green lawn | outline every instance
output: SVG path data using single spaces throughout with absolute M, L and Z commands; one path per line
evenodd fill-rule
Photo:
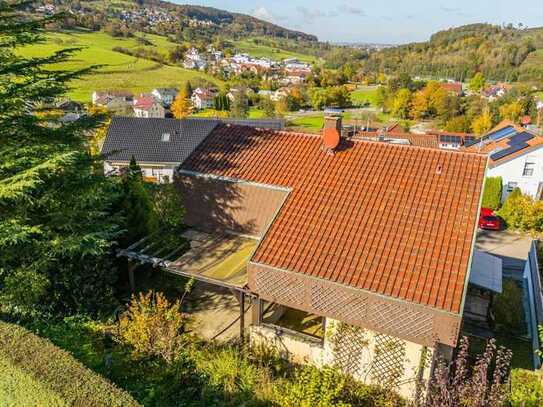
M 289 126 L 300 128 L 312 132 L 317 132 L 321 130 L 324 124 L 324 116 L 321 112 L 316 114 L 300 116 L 294 118 L 289 121 Z M 361 125 L 365 123 L 368 117 L 367 113 L 359 113 L 345 112 L 343 115 L 343 121 L 360 121 Z M 394 119 L 389 114 L 383 113 L 379 113 L 371 115 L 370 120 L 373 123 L 378 122 L 384 124 L 389 122 Z M 408 126 L 413 123 L 407 122 Z
M 261 44 L 256 44 L 253 38 L 240 40 L 236 41 L 235 40 L 234 45 L 237 51 L 249 54 L 254 57 L 267 57 L 276 60 L 280 60 L 288 58 L 296 58 L 302 61 L 310 63 L 317 62 L 318 58 L 314 56 L 285 50 L 282 49 Z
M 72 90 L 67 95 L 75 100 L 86 102 L 90 101 L 91 95 L 94 90 L 116 89 L 129 90 L 136 92 L 149 91 L 156 87 L 162 87 L 177 86 L 184 81 L 199 78 L 220 84 L 220 82 L 207 74 L 172 66 L 165 66 L 149 60 L 134 57 L 113 51 L 114 47 L 121 47 L 133 49 L 140 47 L 145 48 L 152 48 L 164 54 L 175 45 L 163 37 L 146 34 L 145 38 L 153 42 L 154 46 L 141 46 L 135 38 L 114 38 L 103 32 L 78 32 L 51 33 L 47 34 L 45 43 L 19 49 L 20 54 L 28 57 L 49 55 L 54 52 L 67 47 L 83 47 L 83 50 L 74 55 L 71 61 L 61 64 L 58 68 L 78 69 L 95 65 L 103 65 L 94 73 L 72 82 Z
M 363 105 L 368 102 L 369 102 L 371 106 L 377 106 L 377 87 L 371 86 L 364 86 L 358 88 L 351 93 L 351 97 L 353 104 L 359 106 Z
M 303 128 L 310 131 L 315 132 L 319 131 L 323 126 L 324 122 L 324 118 L 322 114 L 316 114 L 318 115 L 305 116 L 301 116 L 294 119 L 289 122 L 289 126 Z

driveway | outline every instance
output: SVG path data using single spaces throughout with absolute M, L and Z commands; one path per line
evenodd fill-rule
M 517 279 L 522 278 L 522 274 L 531 246 L 533 239 L 529 236 L 506 231 L 497 231 L 479 230 L 475 244 L 476 248 L 501 258 L 503 263 L 503 271 L 504 277 L 508 277 Z

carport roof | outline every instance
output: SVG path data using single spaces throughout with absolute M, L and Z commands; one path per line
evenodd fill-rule
M 194 229 L 189 229 L 180 235 L 178 239 L 158 233 L 140 241 L 126 249 L 119 251 L 118 255 L 127 257 L 130 259 L 159 266 L 172 273 L 194 278 L 198 280 L 229 288 L 242 289 L 247 285 L 247 265 L 258 243 L 256 239 L 226 234 L 210 234 L 198 231 Z

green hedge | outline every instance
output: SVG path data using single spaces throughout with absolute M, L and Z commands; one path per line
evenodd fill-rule
M 140 406 L 137 402 L 127 393 L 84 366 L 76 360 L 67 352 L 55 346 L 49 341 L 37 336 L 17 325 L 0 322 L 0 380 L 2 384 L 0 388 L 0 397 L 13 401 L 8 405 L 28 405 L 34 395 L 45 398 L 42 405 L 59 405 L 92 407 L 113 406 Z M 9 376 L 9 381 L 3 380 Z
M 538 407 L 543 405 L 543 388 L 541 382 L 541 373 L 520 369 L 514 369 L 511 374 L 511 395 L 510 402 L 512 407 Z
M 486 177 L 485 181 L 482 202 L 482 208 L 489 208 L 495 210 L 499 209 L 501 203 L 502 189 L 502 177 Z

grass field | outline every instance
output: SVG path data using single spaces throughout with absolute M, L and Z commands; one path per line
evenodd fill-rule
M 303 129 L 312 132 L 319 132 L 322 128 L 324 124 L 324 113 L 315 113 L 315 114 L 299 116 L 294 118 L 289 121 L 289 126 Z M 342 116 L 344 121 L 360 121 L 359 124 L 363 124 L 367 119 L 367 115 L 363 113 L 344 112 Z M 380 112 L 376 114 L 372 114 L 371 122 L 378 122 L 384 124 L 394 119 L 388 114 Z
M 277 48 L 255 43 L 253 38 L 233 42 L 236 48 L 240 52 L 247 53 L 254 57 L 267 57 L 276 60 L 280 60 L 288 58 L 296 58 L 302 61 L 310 63 L 317 62 L 318 58 L 314 56 L 284 50 Z
M 104 65 L 95 72 L 81 79 L 73 81 L 71 90 L 68 95 L 75 100 L 86 102 L 90 101 L 91 95 L 94 90 L 116 89 L 129 90 L 136 92 L 149 91 L 156 87 L 179 86 L 183 81 L 201 78 L 219 84 L 218 80 L 204 73 L 171 66 L 165 66 L 149 60 L 137 58 L 114 51 L 114 47 L 122 47 L 132 49 L 139 48 L 152 48 L 164 54 L 175 45 L 163 37 L 146 34 L 145 38 L 153 43 L 153 46 L 141 46 L 135 38 L 124 39 L 112 37 L 102 32 L 77 32 L 52 33 L 47 34 L 45 43 L 22 48 L 18 51 L 23 55 L 29 57 L 45 56 L 64 48 L 73 47 L 84 47 L 81 51 L 74 55 L 71 61 L 62 64 L 57 68 L 68 68 L 75 69 L 87 67 L 94 65 Z
M 377 91 L 378 87 L 372 86 L 363 86 L 365 87 L 360 87 L 355 90 L 351 93 L 351 99 L 354 105 L 361 106 L 368 102 L 369 102 L 371 106 L 377 106 Z

